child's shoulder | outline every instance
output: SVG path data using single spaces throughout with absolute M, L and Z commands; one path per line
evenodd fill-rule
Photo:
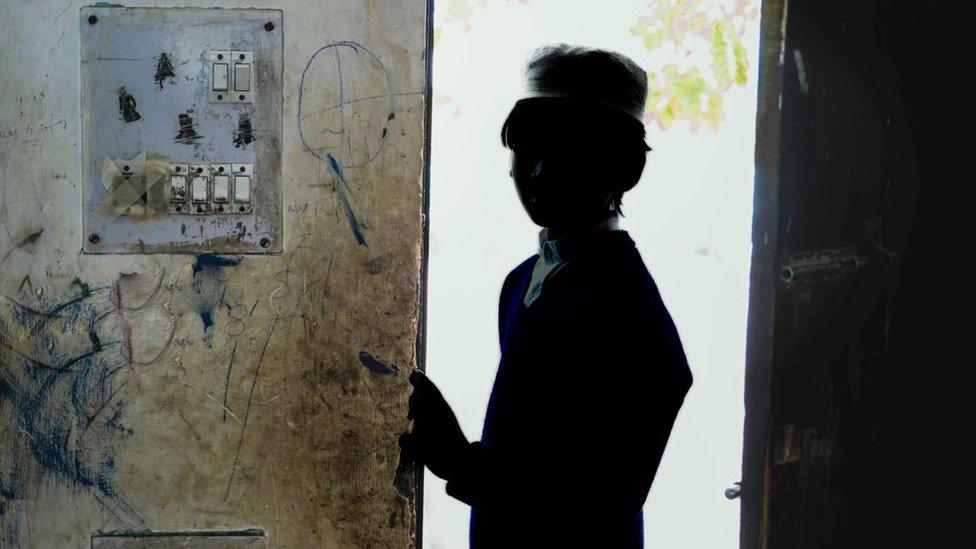
M 513 268 L 509 272 L 506 276 L 504 284 L 507 285 L 511 284 L 513 280 L 518 278 L 522 274 L 526 272 L 531 272 L 535 264 L 539 257 L 538 252 L 528 257 Z

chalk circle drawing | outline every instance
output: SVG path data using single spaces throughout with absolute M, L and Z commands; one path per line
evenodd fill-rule
M 394 94 L 391 75 L 380 59 L 363 45 L 350 41 L 340 41 L 320 47 L 310 58 L 302 74 L 298 102 L 298 125 L 303 147 L 322 161 L 327 161 L 329 155 L 345 169 L 360 168 L 372 162 L 382 150 L 390 133 L 390 127 L 395 118 Z
M 391 76 L 381 60 L 363 45 L 349 41 L 340 41 L 319 48 L 310 58 L 303 72 L 299 89 L 297 123 L 304 149 L 326 164 L 358 245 L 368 245 L 363 231 L 365 227 L 356 214 L 345 169 L 364 167 L 374 160 L 383 149 L 395 117 L 394 95 Z

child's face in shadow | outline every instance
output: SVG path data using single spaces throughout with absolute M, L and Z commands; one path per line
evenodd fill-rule
M 519 198 L 526 212 L 535 224 L 552 229 L 569 230 L 586 227 L 603 220 L 608 216 L 608 205 L 611 194 L 604 187 L 602 163 L 606 160 L 594 148 L 583 145 L 574 136 L 564 135 L 524 141 L 512 149 L 510 174 L 514 181 Z

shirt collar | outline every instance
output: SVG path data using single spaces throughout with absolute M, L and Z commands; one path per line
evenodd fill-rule
M 550 238 L 548 228 L 541 228 L 538 238 L 540 259 L 547 263 L 558 263 L 570 259 L 582 249 L 583 245 L 608 233 L 591 233 L 554 239 Z M 611 216 L 608 222 L 609 229 L 611 233 L 619 230 L 618 220 L 616 216 Z

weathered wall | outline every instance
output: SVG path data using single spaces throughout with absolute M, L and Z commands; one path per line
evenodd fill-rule
M 0 4 L 0 431 L 0 547 L 85 547 L 97 531 L 264 531 L 270 545 L 284 547 L 406 547 L 412 545 L 416 510 L 392 486 L 397 460 L 396 435 L 404 428 L 408 387 L 404 374 L 416 363 L 422 295 L 426 2 L 341 0 L 330 2 L 195 2 L 196 6 L 281 8 L 284 16 L 283 252 L 272 256 L 144 255 L 82 255 L 79 84 L 79 1 L 51 0 Z M 301 113 L 340 113 L 345 123 L 334 166 L 304 146 L 299 134 L 299 91 L 305 67 L 321 47 L 353 41 L 380 61 L 324 66 L 317 74 L 341 71 L 345 95 L 341 101 L 327 84 L 306 86 Z M 377 139 L 375 122 L 393 100 L 395 114 Z M 140 70 L 152 79 L 156 60 L 148 59 Z M 177 6 L 186 2 L 150 2 L 140 5 Z

